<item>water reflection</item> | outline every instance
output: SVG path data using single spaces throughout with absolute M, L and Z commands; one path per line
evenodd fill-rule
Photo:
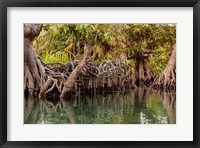
M 125 92 L 105 92 L 102 94 L 79 96 L 79 97 L 63 100 L 52 99 L 48 100 L 40 100 L 36 98 L 25 98 L 24 105 L 24 123 L 27 124 L 85 124 L 176 124 L 176 98 L 174 93 L 161 92 L 159 93 L 149 89 L 140 88 L 133 90 L 128 90 Z

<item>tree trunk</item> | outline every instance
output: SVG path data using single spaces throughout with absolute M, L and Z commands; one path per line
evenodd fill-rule
M 45 71 L 40 61 L 36 56 L 36 54 L 33 45 L 33 41 L 36 36 L 38 36 L 42 27 L 42 25 L 38 24 L 25 24 L 24 27 L 24 90 L 27 90 L 30 95 L 31 93 L 31 96 L 34 92 L 38 92 L 40 90 L 41 86 L 41 78 L 44 75 Z
M 135 60 L 136 60 L 135 64 L 135 68 L 136 72 L 135 71 L 136 77 L 135 75 L 136 80 L 136 84 L 141 85 L 139 84 L 144 84 L 148 85 L 152 83 L 154 79 L 154 77 L 153 73 L 148 65 L 147 60 L 150 54 L 150 52 L 146 52 L 142 53 L 136 53 Z
M 30 95 L 36 94 L 37 96 L 39 92 L 39 97 L 40 99 L 45 97 L 46 93 L 48 93 L 55 90 L 61 93 L 60 97 L 64 98 L 64 96 L 67 92 L 72 91 L 77 78 L 91 59 L 92 52 L 91 47 L 87 46 L 86 53 L 83 60 L 77 65 L 75 69 L 72 69 L 72 73 L 68 76 L 66 73 L 64 76 L 64 71 L 58 71 L 59 67 L 51 68 L 46 65 L 43 63 L 41 61 L 36 55 L 35 50 L 33 46 L 33 42 L 34 38 L 38 36 L 41 30 L 42 26 L 43 25 L 37 24 L 25 24 L 24 27 L 24 90 Z M 68 64 L 63 64 L 64 67 Z M 67 81 L 66 79 L 67 76 Z
M 67 80 L 64 84 L 64 87 L 61 93 L 60 98 L 64 98 L 66 93 L 72 90 L 75 84 L 78 77 L 89 62 L 91 60 L 92 52 L 91 48 L 89 45 L 86 50 L 86 52 L 84 57 L 78 65 L 73 71 L 70 75 Z
M 166 67 L 162 73 L 156 77 L 156 78 L 153 83 L 153 87 L 155 87 L 157 89 L 163 89 L 165 90 L 174 89 L 175 91 L 176 87 L 176 46 L 175 44 L 169 61 Z
M 96 87 L 95 82 L 97 81 L 101 82 L 102 78 L 108 80 L 108 79 L 112 80 L 118 80 L 119 77 L 122 76 L 123 80 L 120 78 L 120 81 L 117 82 L 117 87 L 121 87 L 130 86 L 126 84 L 128 84 L 131 79 L 130 76 L 130 67 L 125 64 L 121 64 L 120 61 L 116 60 L 104 62 L 97 67 L 95 63 L 90 61 L 92 56 L 92 51 L 93 51 L 89 45 L 87 46 L 86 51 L 84 57 L 81 61 L 77 60 L 71 61 L 65 64 L 55 63 L 53 64 L 54 66 L 47 65 L 42 62 L 36 54 L 33 46 L 33 42 L 34 38 L 38 36 L 41 30 L 42 25 L 36 24 L 25 24 L 24 27 L 24 91 L 29 95 L 35 94 L 35 97 L 41 99 L 47 96 L 64 98 L 66 94 L 71 94 L 71 92 L 75 90 L 88 89 L 88 90 L 100 88 L 104 88 L 104 84 Z M 114 81 L 111 81 L 109 87 L 115 86 Z M 143 63 L 145 71 L 147 68 Z M 108 83 L 106 80 L 106 85 Z

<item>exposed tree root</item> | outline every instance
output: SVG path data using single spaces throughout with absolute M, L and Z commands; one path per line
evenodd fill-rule
M 99 91 L 105 91 L 122 90 L 125 88 L 135 87 L 135 81 L 140 84 L 141 83 L 147 85 L 151 84 L 154 78 L 153 74 L 147 63 L 147 59 L 150 53 L 151 52 L 147 52 L 139 53 L 134 57 L 136 59 L 135 66 L 135 74 L 133 74 L 130 66 L 126 63 L 122 62 L 118 59 L 110 60 L 103 62 L 98 65 L 91 61 L 92 51 L 90 47 L 87 47 L 84 58 L 81 61 L 77 60 L 72 61 L 65 64 L 60 63 L 44 64 L 36 54 L 33 45 L 33 41 L 34 37 L 38 36 L 41 29 L 42 25 L 36 24 L 25 24 L 24 29 L 24 91 L 30 95 L 36 94 L 41 99 L 47 96 L 51 96 L 63 98 L 67 96 L 76 95 L 86 92 L 95 93 Z M 175 61 L 176 59 L 174 50 L 171 58 L 168 65 L 164 71 L 160 76 L 155 79 L 154 84 L 155 87 L 171 88 L 175 88 L 176 79 L 175 78 Z
M 81 61 L 77 60 L 72 61 L 65 64 L 57 63 L 49 64 L 45 64 L 41 61 L 39 57 L 36 57 L 32 43 L 33 42 L 29 38 L 25 38 L 25 50 L 24 85 L 24 90 L 30 95 L 34 94 L 38 95 L 40 99 L 45 97 L 54 95 L 55 96 L 60 96 L 60 98 L 73 94 L 74 95 L 78 95 L 84 91 L 88 91 L 92 92 L 110 90 L 118 90 L 127 87 L 132 87 L 134 83 L 134 80 L 131 72 L 131 68 L 127 64 L 123 63 L 118 59 L 114 60 L 110 60 L 103 62 L 98 65 L 91 61 L 91 49 L 87 48 L 85 56 Z
M 92 51 L 90 48 L 92 47 L 87 47 L 87 49 L 84 57 L 77 66 L 72 72 L 69 76 L 65 83 L 60 96 L 62 98 L 64 98 L 65 94 L 73 89 L 73 88 L 76 83 L 76 81 L 78 77 L 84 69 L 91 59 L 91 55 Z M 54 87 L 52 87 L 51 90 L 53 90 L 52 88 Z M 55 84 L 57 82 L 53 83 Z M 55 86 L 55 85 L 52 86 L 56 87 Z
M 38 36 L 40 31 L 42 27 L 42 25 L 38 24 L 25 24 L 24 27 L 24 79 L 24 89 L 27 90 L 28 90 L 29 94 L 33 95 L 34 93 L 40 90 L 41 84 L 40 78 L 44 76 L 44 69 L 41 64 L 41 62 L 37 59 L 33 45 L 33 43 L 32 43 L 35 36 Z
M 136 62 L 135 63 L 136 77 L 135 75 L 136 81 L 136 82 L 139 86 L 142 83 L 146 85 L 150 85 L 153 81 L 154 80 L 154 76 L 153 73 L 148 65 L 147 60 L 151 52 L 143 52 L 139 53 L 139 52 L 132 58 L 135 58 Z
M 122 63 L 118 60 L 110 60 L 102 63 L 98 66 L 93 62 L 89 62 L 89 60 L 87 65 L 83 66 L 83 60 L 80 61 L 76 60 L 75 61 L 69 62 L 65 64 L 58 66 L 50 66 L 43 63 L 42 63 L 45 70 L 45 74 L 43 78 L 41 78 L 42 83 L 40 88 L 39 97 L 40 99 L 46 97 L 46 95 L 50 95 L 55 94 L 58 96 L 60 95 L 60 98 L 64 98 L 66 95 L 77 94 L 83 93 L 83 90 L 88 91 L 92 91 L 92 92 L 96 91 L 117 90 L 127 87 L 133 87 L 133 85 L 130 67 L 126 64 Z
M 168 63 L 166 67 L 162 73 L 156 77 L 156 78 L 153 83 L 153 87 L 157 89 L 172 90 L 172 89 L 175 90 L 176 88 L 176 49 L 175 45 L 172 53 L 172 54 Z

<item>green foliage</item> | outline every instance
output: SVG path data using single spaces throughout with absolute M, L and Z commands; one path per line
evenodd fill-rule
M 127 25 L 126 30 L 126 37 L 129 42 L 130 43 L 126 45 L 128 45 L 130 49 L 138 51 L 142 50 L 143 51 L 149 49 L 149 50 L 153 50 L 156 48 L 164 46 L 166 44 L 173 45 L 176 41 L 176 25 L 172 24 L 130 24 L 132 25 Z
M 42 60 L 43 58 L 44 63 L 65 63 L 69 61 L 69 58 L 67 54 L 63 52 L 57 51 L 59 52 L 51 53 L 52 52 L 41 53 L 43 54 L 39 57 L 41 57 Z
M 170 55 L 168 49 L 169 48 L 165 48 L 159 47 L 161 48 L 156 48 L 154 49 L 154 53 L 150 55 L 150 57 L 148 59 L 150 68 L 151 68 L 155 75 L 157 75 L 163 71 L 167 64 L 170 57 Z
M 88 44 L 92 45 L 94 50 L 93 54 L 94 56 L 93 60 L 97 62 L 102 62 L 102 61 L 114 58 L 120 58 L 121 53 L 125 53 L 129 56 L 133 56 L 137 52 L 152 51 L 152 53 L 148 59 L 149 64 L 153 71 L 156 75 L 162 71 L 165 67 L 169 59 L 170 52 L 170 48 L 176 41 L 176 24 L 45 24 L 39 36 L 35 39 L 34 44 L 37 53 L 45 63 L 58 62 L 64 63 L 76 59 L 82 59 L 84 52 L 84 46 Z M 134 64 L 134 58 L 128 62 Z
M 127 47 L 126 51 L 130 57 L 134 56 L 136 52 L 137 53 L 142 53 L 146 51 L 151 51 L 152 53 L 148 59 L 149 64 L 155 75 L 157 75 L 162 71 L 164 70 L 169 59 L 170 51 L 171 53 L 170 49 L 176 42 L 176 25 L 174 24 L 132 24 L 127 26 L 125 29 L 126 35 L 127 44 L 126 42 Z

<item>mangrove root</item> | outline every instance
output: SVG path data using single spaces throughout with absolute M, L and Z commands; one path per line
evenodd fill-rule
M 156 78 L 153 83 L 153 87 L 157 89 L 161 89 L 168 90 L 174 89 L 175 91 L 176 87 L 176 47 L 175 45 L 171 55 L 170 59 L 166 67 L 162 73 L 156 77 Z

